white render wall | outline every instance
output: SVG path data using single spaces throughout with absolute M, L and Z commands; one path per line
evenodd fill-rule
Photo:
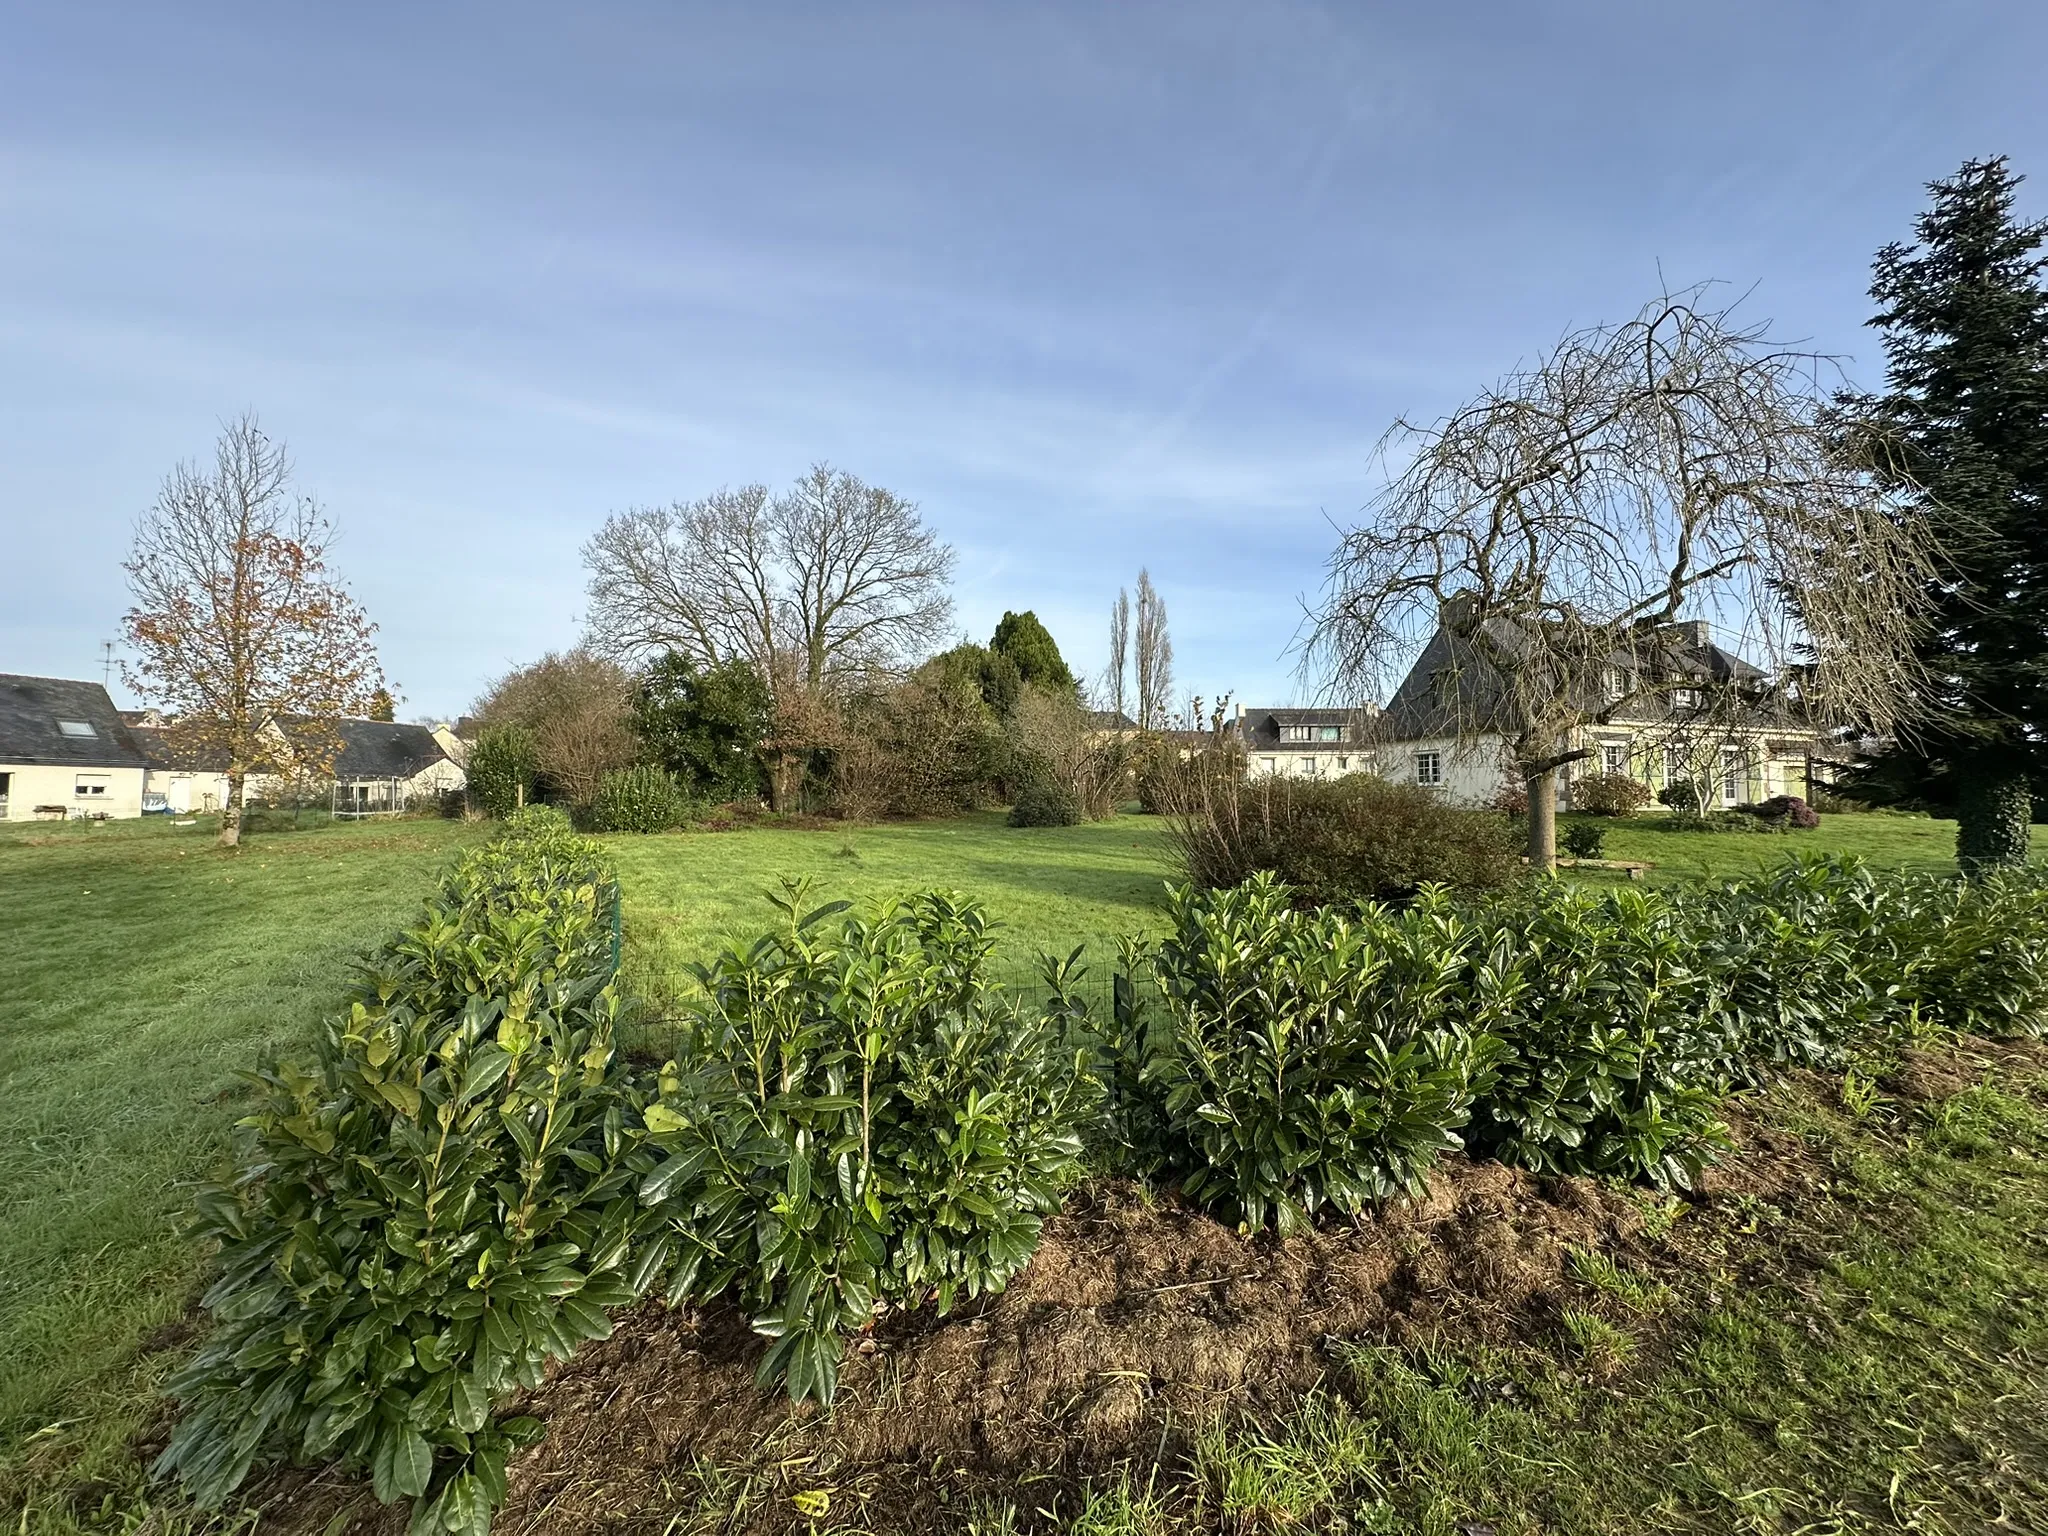
M 147 794 L 164 794 L 169 811 L 179 814 L 215 812 L 225 805 L 227 797 L 227 775 L 220 773 L 151 768 L 144 787 Z
M 5 815 L 8 821 L 33 821 L 37 806 L 62 805 L 69 816 L 84 813 L 118 819 L 133 819 L 141 816 L 145 770 L 137 767 L 114 767 L 23 765 L 0 762 L 0 772 L 10 776 Z M 79 794 L 80 781 L 102 786 L 100 794 Z

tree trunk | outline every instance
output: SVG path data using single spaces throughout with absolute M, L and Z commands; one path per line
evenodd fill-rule
M 239 773 L 231 773 L 228 778 L 227 791 L 221 813 L 218 843 L 220 847 L 237 847 L 239 842 L 245 786 L 245 777 Z
M 2028 857 L 2032 801 L 2031 786 L 2025 775 L 1974 763 L 1965 767 L 1958 808 L 1957 859 L 1964 876 L 1975 880 L 2002 868 L 2024 864 Z
M 1556 867 L 1556 770 L 1553 766 L 1527 776 L 1525 783 L 1528 802 L 1528 857 L 1531 868 L 1554 872 Z

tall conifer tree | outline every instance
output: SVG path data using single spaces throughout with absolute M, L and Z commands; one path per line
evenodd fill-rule
M 1891 442 L 1899 478 L 1926 498 L 1951 564 L 1934 593 L 1934 622 L 1920 649 L 1941 708 L 1929 725 L 1876 770 L 1902 790 L 1958 802 L 1958 858 L 1969 873 L 2025 859 L 2033 789 L 2048 784 L 2048 350 L 2047 221 L 2020 222 L 2013 207 L 2020 178 L 1998 157 L 1967 162 L 1955 176 L 1929 184 L 1933 205 L 1917 220 L 1915 242 L 1890 244 L 1877 255 L 1871 292 L 1887 358 L 1887 393 L 1857 402 L 1863 416 Z

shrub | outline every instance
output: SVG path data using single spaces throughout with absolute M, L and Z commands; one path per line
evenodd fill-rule
M 1652 793 L 1646 784 L 1624 773 L 1605 773 L 1573 780 L 1570 790 L 1573 808 L 1591 814 L 1623 818 L 1630 817 L 1650 803 Z
M 1510 778 L 1502 783 L 1487 803 L 1489 808 L 1510 818 L 1525 816 L 1529 808 L 1529 798 L 1526 782 L 1518 778 Z
M 1060 827 L 1077 825 L 1085 819 L 1080 798 L 1057 780 L 1050 772 L 1036 766 L 1027 766 L 1016 787 L 1008 822 L 1012 827 Z
M 691 1018 L 688 1049 L 668 1068 L 644 1123 L 668 1156 L 641 1184 L 641 1195 L 671 1223 L 663 1257 L 671 1295 L 711 1297 L 736 1288 L 759 1332 L 774 1340 L 759 1369 L 762 1381 L 783 1380 L 793 1398 L 831 1399 L 846 1331 L 870 1321 L 878 1300 L 912 1307 L 935 1291 L 942 1313 L 957 1296 L 999 1291 L 1036 1251 L 1042 1219 L 1080 1172 L 1081 1135 L 1101 1096 L 1084 1052 L 1064 1037 L 1078 1010 L 1064 967 L 1051 968 L 1052 1005 L 1021 1011 L 986 976 L 994 929 L 980 906 L 932 892 L 835 925 L 845 902 L 810 908 L 805 885 L 785 883 L 778 931 L 696 969 L 703 995 Z
M 1562 839 L 1566 852 L 1573 857 L 1583 859 L 1598 859 L 1603 856 L 1605 828 L 1596 823 L 1580 821 L 1567 825 Z
M 1548 882 L 1496 903 L 1484 919 L 1501 942 L 1504 962 L 1521 978 L 1513 1011 L 1495 1026 L 1506 1045 L 1493 1084 L 1476 1106 L 1469 1138 L 1480 1152 L 1546 1172 L 1600 1174 L 1688 1188 L 1726 1138 L 1716 1112 L 1725 1040 L 1713 1027 L 1715 986 L 1696 964 L 1694 939 L 1670 898 L 1632 889 L 1601 893 Z
M 1852 1047 L 1889 1031 L 1895 1014 L 1896 984 L 1908 976 L 1909 962 L 1896 946 L 1887 910 L 1893 895 L 1856 861 L 1811 857 L 1792 860 L 1777 870 L 1681 897 L 1697 967 L 1714 979 L 1723 1034 L 1722 1069 L 1730 1076 L 1755 1081 L 1763 1063 L 1839 1067 Z
M 532 796 L 537 772 L 536 746 L 530 733 L 518 725 L 483 729 L 470 751 L 466 769 L 468 793 L 473 803 L 488 816 L 505 818 Z
M 1159 991 L 1159 1016 L 1144 1036 L 1142 1075 L 1167 1164 L 1187 1197 L 1247 1227 L 1292 1231 L 1327 1208 L 1349 1215 L 1388 1195 L 1419 1192 L 1424 1174 L 1443 1152 L 1462 1145 L 1458 1135 L 1500 1045 L 1485 1029 L 1512 1001 L 1512 984 L 1488 959 L 1477 933 L 1458 921 L 1444 892 L 1432 891 L 1404 914 L 1373 906 L 1356 913 L 1294 911 L 1292 892 L 1262 873 L 1240 888 L 1207 894 L 1182 888 L 1172 895 L 1173 933 L 1150 956 Z
M 610 971 L 606 872 L 596 848 L 531 809 L 520 832 L 467 853 L 428 904 L 424 917 L 370 960 L 346 1012 L 325 1024 L 311 1065 L 280 1065 L 255 1075 L 262 1098 L 242 1126 L 241 1174 L 200 1194 L 197 1234 L 220 1244 L 219 1277 L 203 1299 L 216 1326 L 168 1388 L 187 1408 L 157 1468 L 180 1476 L 201 1506 L 217 1507 L 261 1456 L 330 1457 L 368 1470 L 378 1499 L 414 1498 L 416 1532 L 482 1533 L 503 1493 L 506 1455 L 538 1432 L 532 1419 L 493 1420 L 494 1410 L 514 1392 L 538 1386 L 544 1362 L 610 1330 L 605 1308 L 633 1299 L 639 1286 L 627 1263 L 642 1215 L 631 1196 L 639 1172 L 623 1132 L 626 1097 L 612 1058 L 621 1005 Z
M 1776 829 L 1811 829 L 1819 826 L 1820 818 L 1816 811 L 1801 797 L 1781 794 L 1756 804 L 1743 806 L 1739 810 Z
M 574 828 L 570 816 L 558 807 L 542 804 L 529 804 L 506 816 L 500 847 L 519 845 L 550 850 L 588 847 L 580 842 L 564 842 L 574 838 Z
M 1457 806 L 1428 789 L 1361 773 L 1330 781 L 1213 779 L 1204 801 L 1174 815 L 1175 851 L 1191 884 L 1212 890 L 1238 886 L 1260 871 L 1272 872 L 1306 905 L 1358 899 L 1404 901 L 1430 882 L 1470 891 L 1502 887 L 1519 872 L 1518 847 L 1507 822 L 1496 813 Z
M 1674 779 L 1657 791 L 1657 800 L 1679 815 L 1702 816 L 1709 801 L 1709 788 L 1704 781 L 1696 779 Z
M 606 773 L 600 782 L 597 793 L 584 811 L 585 820 L 592 831 L 654 833 L 680 826 L 692 808 L 687 797 L 666 770 L 651 764 Z

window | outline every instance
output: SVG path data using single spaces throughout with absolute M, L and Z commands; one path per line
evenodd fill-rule
M 80 798 L 97 798 L 106 796 L 109 790 L 111 780 L 109 775 L 99 774 L 80 774 L 75 777 L 74 795 Z
M 95 738 L 97 733 L 93 725 L 89 722 L 59 719 L 57 723 L 61 735 L 70 738 Z
M 1671 690 L 1671 705 L 1676 709 L 1696 709 L 1700 707 L 1701 695 L 1699 689 L 1688 687 L 1682 687 Z
M 1625 775 L 1628 771 L 1628 749 L 1626 744 L 1608 743 L 1601 747 L 1604 773 L 1608 775 Z
M 1432 786 L 1440 785 L 1442 781 L 1442 761 L 1440 752 L 1426 751 L 1415 754 L 1416 781 L 1419 785 Z
M 1603 670 L 1602 679 L 1603 692 L 1607 702 L 1614 702 L 1623 698 L 1629 691 L 1628 679 L 1622 669 L 1617 667 L 1608 667 Z
M 1325 742 L 1341 742 L 1345 736 L 1345 728 L 1340 725 L 1326 725 L 1317 728 L 1317 740 Z
M 1284 742 L 1306 742 L 1312 740 L 1311 727 L 1304 725 L 1285 725 L 1280 728 L 1280 739 Z
M 1277 759 L 1270 757 L 1261 758 L 1262 771 L 1268 774 L 1275 773 L 1277 766 Z
M 1343 756 L 1339 756 L 1336 760 L 1336 767 L 1338 772 L 1348 772 L 1350 767 L 1350 758 Z

